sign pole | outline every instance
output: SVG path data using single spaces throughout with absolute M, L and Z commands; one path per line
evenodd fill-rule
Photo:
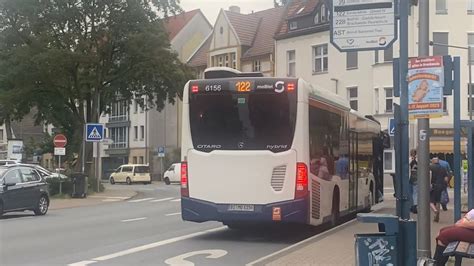
M 430 141 L 430 123 L 429 118 L 418 119 L 418 150 L 417 154 L 418 158 L 417 172 L 418 180 L 418 221 L 417 225 L 418 237 L 418 259 L 425 261 L 431 258 L 431 232 L 430 209 L 430 184 L 429 171 L 430 149 L 429 145 Z M 429 0 L 419 0 L 419 34 L 418 57 L 425 57 L 429 56 Z
M 61 155 L 57 156 L 60 158 L 58 158 L 59 164 L 58 162 L 59 166 L 58 170 L 57 173 L 58 171 L 59 183 L 59 193 L 61 196 L 62 192 L 62 180 L 60 172 L 61 174 Z

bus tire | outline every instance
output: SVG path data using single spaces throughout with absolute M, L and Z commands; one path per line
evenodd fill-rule
M 340 214 L 339 205 L 339 190 L 337 187 L 334 189 L 333 196 L 332 207 L 330 224 L 332 228 L 333 227 L 336 226 L 339 220 Z

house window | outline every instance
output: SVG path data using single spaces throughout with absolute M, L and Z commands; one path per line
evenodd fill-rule
M 313 73 L 317 73 L 326 72 L 328 71 L 328 45 L 326 44 L 322 44 L 324 45 L 320 45 L 314 46 L 312 47 L 313 53 Z
M 346 68 L 349 69 L 354 69 L 358 67 L 358 53 L 356 52 L 347 52 L 346 55 Z
M 133 158 L 133 164 L 137 164 L 137 158 L 135 155 Z
M 128 141 L 128 128 L 126 127 L 117 127 L 115 128 L 110 128 L 109 131 L 110 135 L 110 139 L 112 139 L 113 143 L 108 147 L 110 148 L 125 148 L 129 145 L 127 145 Z
M 124 101 L 115 101 L 111 106 L 111 112 L 109 117 L 109 121 L 111 122 L 116 121 L 124 121 L 128 120 L 128 112 L 129 105 Z
M 470 14 L 474 14 L 474 0 L 468 0 L 467 3 L 468 1 L 467 6 L 467 13 Z
M 290 77 L 295 77 L 296 65 L 295 50 L 290 50 L 292 51 L 287 51 L 287 76 Z
M 2 129 L 0 129 L 0 142 L 3 142 L 4 138 L 4 135 L 3 137 L 4 130 Z
M 137 140 L 138 138 L 138 126 L 134 126 L 134 140 Z
M 443 98 L 443 113 L 447 114 L 448 113 L 447 102 L 447 98 L 449 97 L 445 96 Z
M 236 53 L 232 53 L 231 56 L 232 64 L 232 68 L 237 69 L 237 65 L 236 64 L 237 62 L 236 57 Z
M 351 87 L 347 88 L 347 97 L 350 102 L 350 105 L 351 109 L 356 110 L 358 110 L 358 88 L 356 87 Z
M 375 88 L 374 93 L 374 112 L 375 114 L 379 114 L 379 89 L 377 88 Z
M 471 57 L 470 60 L 471 64 L 474 64 L 474 33 L 469 33 L 468 36 L 468 46 L 470 50 L 471 54 L 470 53 Z M 472 0 L 473 1 L 474 3 L 474 0 Z
M 392 113 L 393 111 L 393 88 L 385 88 L 385 112 L 388 113 Z
M 448 45 L 449 43 L 448 39 L 449 35 L 447 32 L 433 32 L 433 42 L 436 43 L 441 44 Z M 433 55 L 447 55 L 449 54 L 449 50 L 447 46 L 433 45 Z
M 223 66 L 223 60 L 224 60 L 223 56 L 218 56 L 218 66 L 221 67 Z
M 384 62 L 392 62 L 393 60 L 393 46 L 390 47 L 385 50 L 384 51 Z
M 139 159 L 139 164 L 144 164 L 144 156 L 140 156 Z
M 134 113 L 137 113 L 138 111 L 139 103 L 139 99 L 135 99 L 134 104 Z
M 229 67 L 229 56 L 227 53 L 225 56 L 225 66 L 228 67 Z
M 315 25 L 319 24 L 320 20 L 319 18 L 320 16 L 319 12 L 315 14 L 314 19 L 314 23 Z
M 375 64 L 379 63 L 379 51 L 377 50 L 375 51 L 374 52 L 374 62 Z
M 294 30 L 297 29 L 297 21 L 292 21 L 290 22 L 289 23 L 289 28 L 290 30 Z
M 439 14 L 447 14 L 446 0 L 436 0 L 436 13 Z
M 324 4 L 322 4 L 320 10 L 321 18 L 321 22 L 325 22 L 327 18 L 326 12 L 326 8 Z
M 261 70 L 261 62 L 260 60 L 257 60 L 253 61 L 253 71 L 256 72 L 260 72 Z
M 140 132 L 141 130 L 140 139 L 141 140 L 145 139 L 144 138 L 145 133 L 144 126 L 140 126 Z

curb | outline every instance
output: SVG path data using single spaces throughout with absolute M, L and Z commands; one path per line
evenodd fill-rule
M 66 199 L 51 199 L 51 202 L 56 201 L 59 200 L 85 200 L 82 202 L 87 202 L 88 199 L 112 199 L 114 200 L 108 201 L 98 201 L 91 204 L 82 204 L 71 206 L 67 206 L 55 207 L 51 208 L 51 203 L 50 204 L 50 210 L 72 209 L 73 208 L 88 207 L 96 206 L 106 204 L 121 202 L 132 199 L 138 195 L 138 191 L 133 191 L 133 194 L 129 196 L 124 197 L 116 196 L 108 196 L 96 195 L 94 194 L 85 198 L 81 199 L 76 199 L 72 198 Z

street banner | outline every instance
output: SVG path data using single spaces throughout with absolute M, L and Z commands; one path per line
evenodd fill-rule
M 433 57 L 413 58 L 409 58 L 408 83 L 408 94 L 409 98 L 408 105 L 410 119 L 429 118 L 438 118 L 443 116 L 443 91 L 444 81 L 443 56 L 431 56 Z

